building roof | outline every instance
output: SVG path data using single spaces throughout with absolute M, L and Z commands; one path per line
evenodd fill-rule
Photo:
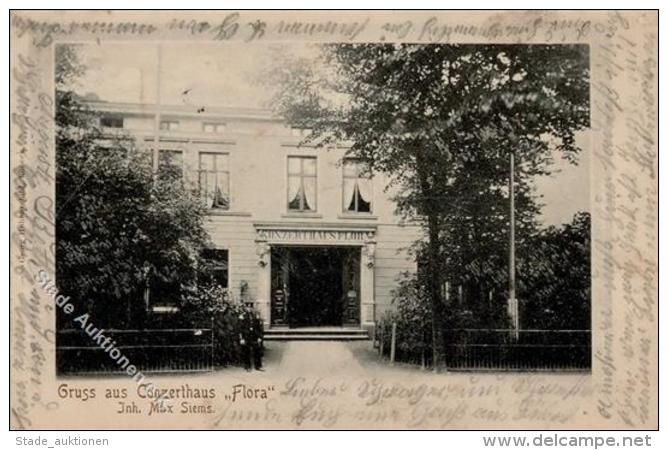
M 183 104 L 181 105 L 160 105 L 160 114 L 165 117 L 173 117 L 207 119 L 239 119 L 269 121 L 284 121 L 269 109 L 247 108 L 211 107 L 196 105 Z M 158 109 L 156 104 L 125 103 L 117 102 L 96 101 L 84 100 L 84 103 L 88 105 L 91 109 L 102 112 L 114 113 L 133 116 L 151 116 L 155 115 Z

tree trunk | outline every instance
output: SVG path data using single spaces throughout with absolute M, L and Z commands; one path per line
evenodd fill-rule
M 445 334 L 444 332 L 445 324 L 444 304 L 441 298 L 441 289 L 439 263 L 440 249 L 438 218 L 433 211 L 428 218 L 428 236 L 429 234 L 427 267 L 428 279 L 428 290 L 432 312 L 433 362 L 433 366 L 435 371 L 447 368 L 446 359 Z
M 433 367 L 436 372 L 446 367 L 445 323 L 444 303 L 441 298 L 441 274 L 439 268 L 440 249 L 439 228 L 439 215 L 438 200 L 429 181 L 431 179 L 430 164 L 426 161 L 422 152 L 425 149 L 421 148 L 417 151 L 417 173 L 421 189 L 423 211 L 427 219 L 428 244 L 427 253 L 427 287 L 432 315 L 432 333 Z

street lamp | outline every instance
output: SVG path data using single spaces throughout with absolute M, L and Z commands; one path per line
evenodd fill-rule
M 519 338 L 519 319 L 518 302 L 516 296 L 516 283 L 515 276 L 516 272 L 515 265 L 515 206 L 514 183 L 514 174 L 515 170 L 514 151 L 510 151 L 510 158 L 509 196 L 510 200 L 510 221 L 509 244 L 509 284 L 508 307 L 508 313 L 511 320 L 511 332 L 512 337 L 516 342 Z

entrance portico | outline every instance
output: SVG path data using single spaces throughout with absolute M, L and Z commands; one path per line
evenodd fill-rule
M 374 261 L 376 242 L 376 229 L 372 226 L 350 226 L 314 224 L 256 223 L 256 253 L 258 257 L 258 295 L 257 306 L 267 328 L 323 325 L 371 328 L 374 322 Z M 303 270 L 304 265 L 313 268 L 301 277 L 290 276 L 290 270 Z M 314 294 L 313 289 L 326 289 L 321 295 Z M 281 285 L 292 280 L 293 288 Z M 294 294 L 293 304 L 289 306 L 290 294 Z M 299 263 L 290 265 L 290 258 Z M 308 276 L 321 278 L 309 281 Z M 323 307 L 322 314 L 316 314 Z M 331 283 L 331 289 L 325 288 Z

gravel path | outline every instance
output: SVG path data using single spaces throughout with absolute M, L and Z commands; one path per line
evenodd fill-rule
M 284 346 L 281 359 L 276 370 L 285 373 L 334 375 L 341 373 L 348 375 L 361 373 L 365 370 L 355 357 L 348 343 L 336 341 L 289 341 L 278 345 Z M 271 343 L 272 347 L 278 343 Z M 370 343 L 365 343 L 370 347 Z

